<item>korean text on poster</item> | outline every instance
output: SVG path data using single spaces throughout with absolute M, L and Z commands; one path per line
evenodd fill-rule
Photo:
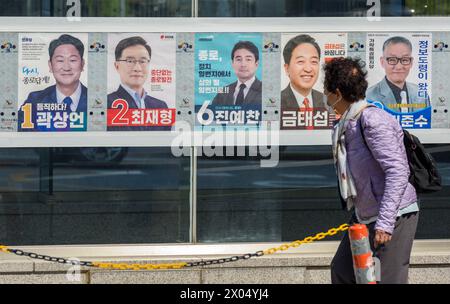
M 176 119 L 175 99 L 176 93 L 176 77 L 175 73 L 176 55 L 176 35 L 164 33 L 160 34 L 150 33 L 135 34 L 123 33 L 111 33 L 108 37 L 108 62 L 107 131 L 170 131 Z
M 366 55 L 369 86 L 366 95 L 368 101 L 385 110 L 396 117 L 402 127 L 422 129 L 431 127 L 431 88 L 432 71 L 431 58 L 432 38 L 430 33 L 398 33 L 394 34 L 380 33 L 368 33 L 367 38 L 368 51 Z
M 19 79 L 18 90 L 19 105 L 18 118 L 18 131 L 85 131 L 87 118 L 87 62 L 86 47 L 88 38 L 86 34 L 28 33 L 19 34 L 19 65 L 18 75 Z
M 261 81 L 262 69 L 261 51 L 262 41 L 262 35 L 250 33 L 241 34 L 237 33 L 217 33 L 203 34 L 197 33 L 196 39 L 195 78 L 196 124 L 200 126 L 211 126 L 215 125 L 228 126 L 258 126 L 261 119 L 262 89 L 263 85 Z

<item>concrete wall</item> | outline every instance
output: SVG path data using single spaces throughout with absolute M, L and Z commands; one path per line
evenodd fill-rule
M 10 254 L 0 253 L 0 284 L 17 283 L 47 283 L 84 284 L 113 283 L 134 284 L 138 283 L 151 284 L 155 283 L 160 284 L 170 283 L 183 284 L 237 284 L 244 283 L 248 284 L 257 283 L 276 284 L 280 283 L 295 284 L 330 284 L 330 273 L 329 266 L 334 252 L 327 249 L 328 252 L 312 253 L 282 253 L 266 256 L 220 265 L 215 265 L 178 270 L 131 271 L 113 270 L 101 270 L 93 268 L 82 268 L 78 278 L 71 272 L 74 268 L 64 265 L 14 256 Z M 442 283 L 450 284 L 450 241 L 438 242 L 416 242 L 412 254 L 409 279 L 412 284 L 428 284 Z M 187 257 L 178 256 L 165 259 L 160 257 L 152 258 L 117 258 L 100 259 L 106 261 L 137 263 L 165 263 L 179 261 L 200 261 L 200 257 L 191 256 Z M 333 248 L 337 247 L 337 242 L 329 242 L 327 248 Z M 202 257 L 208 259 L 218 258 L 223 256 L 211 255 Z M 77 280 L 69 280 L 73 277 Z M 67 274 L 69 270 L 69 278 Z

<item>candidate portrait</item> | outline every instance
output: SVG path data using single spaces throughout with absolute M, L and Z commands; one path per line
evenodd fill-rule
M 232 67 L 237 79 L 238 80 L 226 86 L 223 93 L 218 93 L 214 98 L 211 105 L 236 105 L 240 106 L 253 105 L 260 106 L 262 101 L 262 82 L 255 76 L 259 65 L 259 51 L 256 45 L 250 41 L 240 41 L 234 45 L 231 53 Z
M 121 40 L 117 45 L 114 52 L 115 58 L 114 67 L 120 78 L 120 84 L 116 91 L 110 93 L 107 97 L 107 101 L 108 109 L 111 109 L 115 100 L 121 99 L 127 101 L 129 109 L 164 109 L 168 108 L 167 103 L 148 94 L 144 87 L 150 73 L 150 64 L 152 56 L 152 49 L 145 39 L 139 36 L 126 38 Z M 112 126 L 107 128 L 111 131 L 138 130 L 170 130 L 171 126 Z
M 66 112 L 87 112 L 87 88 L 81 83 L 80 78 L 81 74 L 84 70 L 85 62 L 83 58 L 84 52 L 84 46 L 80 39 L 70 35 L 64 34 L 58 38 L 50 42 L 48 50 L 49 54 L 48 67 L 55 80 L 56 84 L 39 91 L 31 92 L 26 99 L 24 104 L 31 103 L 34 107 L 40 103 L 52 103 L 65 104 L 64 108 Z
M 308 35 L 302 34 L 294 37 L 287 42 L 283 50 L 284 70 L 286 75 L 289 79 L 289 84 L 285 87 L 281 93 L 281 111 L 288 110 L 298 109 L 325 108 L 324 94 L 312 88 L 317 82 L 319 76 L 321 51 L 319 46 L 315 39 Z
M 426 107 L 430 104 L 428 97 L 418 97 L 418 85 L 410 82 L 406 81 L 414 64 L 414 59 L 412 55 L 413 48 L 411 42 L 407 38 L 400 36 L 396 36 L 388 39 L 383 43 L 382 52 L 380 59 L 380 66 L 384 69 L 385 75 L 381 81 L 368 88 L 366 95 L 367 100 L 374 102 L 381 102 L 388 108 L 394 111 L 404 113 L 413 112 Z
M 167 108 L 167 103 L 149 95 L 145 90 L 144 85 L 147 80 L 149 75 L 151 58 L 152 52 L 151 48 L 142 37 L 136 36 L 124 39 L 119 42 L 115 49 L 115 59 L 114 66 L 116 71 L 120 77 L 120 84 L 116 91 L 112 92 L 107 96 L 108 108 L 111 108 L 113 102 L 118 99 L 122 99 L 127 101 L 129 108 L 134 109 Z

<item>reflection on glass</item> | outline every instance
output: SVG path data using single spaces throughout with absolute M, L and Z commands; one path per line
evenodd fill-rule
M 201 157 L 198 161 L 197 181 L 198 189 L 198 241 L 203 242 L 276 242 L 293 241 L 347 222 L 351 214 L 342 210 L 337 192 L 335 171 L 329 146 L 288 146 L 280 148 L 280 164 L 274 168 L 261 168 L 259 160 L 246 157 L 217 157 L 213 158 Z M 450 212 L 448 201 L 450 193 L 450 145 L 433 145 L 428 148 L 438 163 L 445 187 L 441 192 L 421 196 L 421 213 L 416 238 L 421 239 L 449 238 L 448 219 Z M 437 221 L 445 224 L 441 227 L 434 225 Z M 339 240 L 340 235 L 326 240 Z
M 302 1 L 290 0 L 273 1 L 269 0 L 198 0 L 198 17 L 205 17 L 365 17 L 371 6 L 366 4 L 367 1 L 355 0 L 306 0 Z M 191 17 L 193 1 L 189 0 L 86 0 L 81 2 L 81 17 Z M 450 1 L 434 0 L 383 0 L 380 9 L 381 16 L 448 16 L 450 12 Z M 0 16 L 66 16 L 69 7 L 66 0 L 43 0 L 39 1 L 17 0 L 12 3 L 5 1 L 0 2 Z
M 450 16 L 450 1 L 446 0 L 443 1 L 439 0 L 405 0 L 405 7 L 404 11 L 406 15 L 417 16 Z
M 85 0 L 79 1 L 81 4 L 81 17 L 191 17 L 191 7 L 192 1 L 188 0 L 168 0 L 164 1 L 156 0 Z M 72 4 L 68 5 L 66 0 L 43 0 L 39 1 L 21 0 L 17 0 L 12 3 L 3 1 L 0 2 L 0 16 L 44 16 L 63 17 L 67 15 L 67 11 L 74 5 Z
M 309 0 L 305 1 L 289 0 L 280 1 L 262 0 L 257 1 L 253 0 L 199 0 L 199 16 L 204 17 L 365 17 L 371 7 L 365 1 L 351 0 Z M 411 8 L 422 5 L 423 6 L 431 1 L 406 1 L 406 6 L 402 0 L 389 0 L 387 1 L 382 1 L 380 9 L 381 16 L 407 16 L 416 15 Z M 440 15 L 443 11 L 435 11 L 433 15 Z M 432 1 L 437 3 L 439 1 Z
M 346 216 L 340 209 L 340 205 L 336 195 L 336 181 L 330 148 L 326 146 L 315 146 L 299 147 L 290 146 L 281 148 L 279 166 L 272 168 L 261 168 L 259 159 L 228 157 L 210 159 L 205 157 L 198 160 L 198 194 L 198 239 L 202 242 L 269 242 L 290 241 L 314 232 L 327 229 L 327 225 L 337 225 L 341 222 L 346 220 Z
M 1 173 L 0 220 L 2 242 L 13 245 L 111 244 L 144 243 L 173 243 L 189 241 L 189 190 L 190 164 L 189 157 L 173 157 L 169 148 L 88 147 L 81 148 L 0 149 L 0 160 L 3 164 Z

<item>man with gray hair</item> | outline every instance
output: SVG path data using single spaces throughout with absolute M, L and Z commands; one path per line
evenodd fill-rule
M 368 88 L 366 95 L 367 100 L 374 102 L 381 102 L 385 106 L 391 110 L 402 113 L 408 113 L 416 111 L 429 106 L 430 102 L 428 97 L 418 97 L 418 85 L 406 81 L 412 67 L 414 59 L 412 56 L 412 45 L 410 41 L 404 37 L 400 36 L 395 36 L 386 40 L 383 45 L 383 54 L 380 58 L 381 65 L 385 71 L 385 77 L 378 83 Z

